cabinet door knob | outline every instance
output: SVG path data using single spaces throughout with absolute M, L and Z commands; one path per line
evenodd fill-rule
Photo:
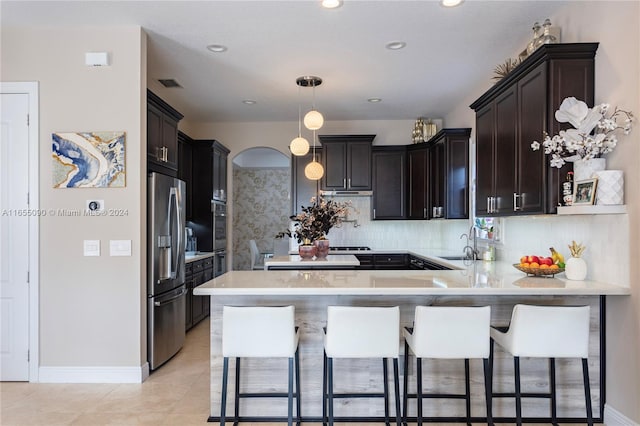
M 348 178 L 348 189 L 351 189 L 351 178 Z
M 346 178 L 343 178 L 343 188 L 347 189 L 346 188 Z

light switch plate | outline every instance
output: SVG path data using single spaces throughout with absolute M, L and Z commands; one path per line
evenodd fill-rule
M 131 240 L 110 240 L 110 256 L 131 256 Z
M 100 256 L 100 240 L 84 240 L 83 243 L 83 250 L 84 256 Z

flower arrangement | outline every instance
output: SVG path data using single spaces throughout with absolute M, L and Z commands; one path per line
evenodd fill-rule
M 324 239 L 329 232 L 331 228 L 340 226 L 342 222 L 347 216 L 349 211 L 352 207 L 351 201 L 342 202 L 338 202 L 334 200 L 326 200 L 322 197 L 312 197 L 310 206 L 301 206 L 301 212 L 289 218 L 295 222 L 294 236 L 297 240 L 299 244 L 311 244 L 314 240 Z M 290 229 L 280 233 L 275 237 L 280 238 L 285 236 L 283 235 L 292 236 Z
M 560 168 L 568 161 L 587 160 L 600 157 L 613 151 L 617 144 L 616 132 L 621 131 L 626 135 L 630 133 L 635 118 L 631 112 L 615 108 L 613 112 L 607 116 L 611 105 L 604 103 L 590 108 L 582 101 L 578 100 L 574 97 L 568 97 L 563 100 L 560 107 L 555 113 L 556 120 L 561 123 L 569 123 L 575 128 L 560 131 L 558 135 L 550 136 L 545 132 L 543 142 L 534 141 L 530 146 L 534 151 L 539 150 L 542 144 L 545 154 L 551 154 L 550 166 Z

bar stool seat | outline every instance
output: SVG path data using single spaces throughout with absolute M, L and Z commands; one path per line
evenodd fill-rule
M 403 402 L 404 422 L 407 423 L 407 408 L 408 398 L 417 398 L 417 424 L 421 426 L 423 422 L 422 403 L 423 398 L 442 398 L 465 399 L 466 405 L 466 424 L 471 425 L 471 401 L 469 365 L 469 359 L 483 359 L 486 407 L 487 411 L 487 423 L 492 425 L 489 357 L 490 353 L 490 322 L 491 310 L 490 306 L 480 307 L 471 307 L 417 306 L 415 310 L 414 328 L 404 328 L 403 333 L 405 339 L 403 395 Z M 464 359 L 465 369 L 465 394 L 440 394 L 436 393 L 426 394 L 422 393 L 422 359 Z M 409 352 L 414 352 L 416 359 L 416 394 L 408 394 L 408 362 Z
M 299 333 L 294 323 L 295 315 L 295 306 L 275 307 L 241 307 L 223 306 L 222 321 L 222 339 L 223 373 L 220 418 L 220 425 L 224 425 L 226 421 L 226 405 L 229 357 L 235 358 L 236 373 L 235 378 L 235 413 L 232 419 L 235 425 L 240 421 L 239 404 L 241 398 L 280 397 L 288 397 L 288 410 L 287 417 L 288 425 L 291 426 L 293 421 L 293 398 L 296 399 L 297 424 L 299 425 L 301 417 L 300 400 L 299 355 L 298 349 Z M 240 393 L 240 358 L 288 358 L 288 393 Z M 281 419 L 263 419 L 267 421 L 278 421 Z M 295 392 L 293 388 L 294 376 L 295 367 Z M 258 417 L 252 417 L 253 421 Z
M 588 361 L 590 310 L 590 306 L 536 306 L 519 304 L 514 306 L 508 331 L 504 332 L 495 328 L 491 330 L 491 362 L 493 366 L 493 342 L 497 343 L 514 357 L 515 393 L 493 393 L 492 397 L 515 397 L 516 403 L 516 421 L 518 425 L 522 425 L 522 397 L 538 397 L 551 398 L 551 422 L 557 425 L 555 370 L 555 358 L 582 358 L 583 378 L 587 419 L 587 423 L 591 426 L 593 422 L 588 367 Z M 549 358 L 550 393 L 522 393 L 520 383 L 520 357 L 541 358 Z
M 399 350 L 399 307 L 363 307 L 329 306 L 327 312 L 327 325 L 324 338 L 323 398 L 323 424 L 334 425 L 334 398 L 368 398 L 383 397 L 385 405 L 385 424 L 389 423 L 388 358 L 393 359 L 396 418 L 397 425 L 401 426 L 401 417 L 398 364 Z M 383 393 L 334 393 L 333 387 L 333 361 L 337 358 L 383 358 Z M 376 419 L 351 416 L 339 421 L 372 421 Z

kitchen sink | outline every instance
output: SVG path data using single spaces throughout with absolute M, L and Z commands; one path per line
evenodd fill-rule
M 441 258 L 447 260 L 466 260 L 467 258 L 466 256 L 462 255 L 458 255 L 454 256 L 438 256 Z

